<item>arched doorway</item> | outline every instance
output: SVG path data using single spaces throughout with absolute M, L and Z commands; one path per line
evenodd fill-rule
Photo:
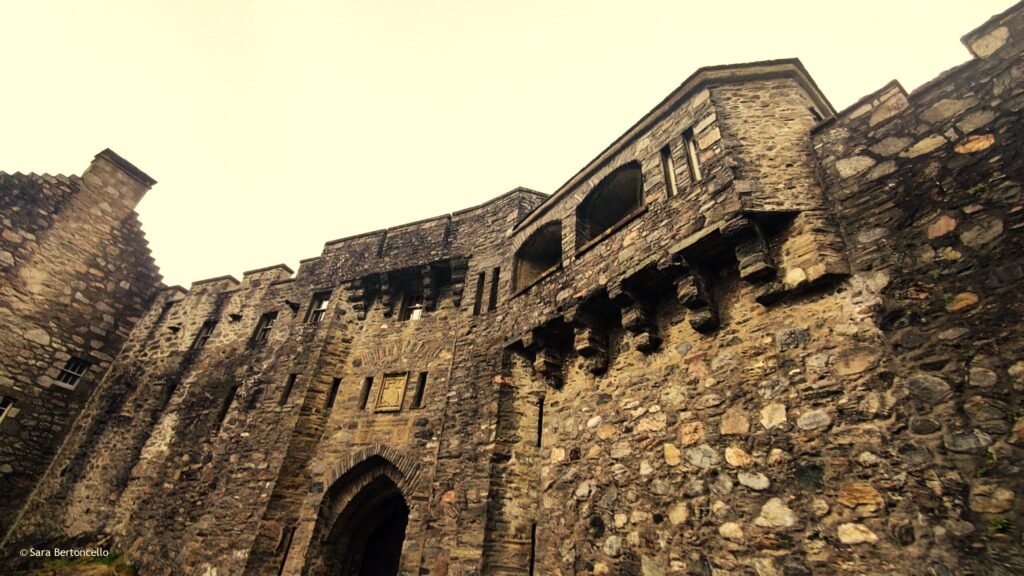
M 409 511 L 403 497 L 394 484 L 386 477 L 380 477 L 363 488 L 339 516 L 325 544 L 329 566 L 325 574 L 332 576 L 397 576 Z
M 396 467 L 377 455 L 356 466 L 336 482 L 325 495 L 307 558 L 306 574 L 318 576 L 398 576 L 402 553 L 410 509 L 396 481 Z

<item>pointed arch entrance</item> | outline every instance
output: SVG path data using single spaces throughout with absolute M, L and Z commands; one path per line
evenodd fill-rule
M 334 483 L 324 496 L 306 558 L 304 574 L 311 576 L 398 576 L 400 569 L 410 510 L 403 492 L 403 486 L 407 480 L 396 466 L 380 455 L 374 455 L 354 466 Z

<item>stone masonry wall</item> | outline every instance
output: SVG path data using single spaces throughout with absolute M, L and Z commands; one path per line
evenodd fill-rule
M 100 397 L 70 437 L 53 471 L 46 477 L 15 537 L 17 543 L 106 532 L 115 534 L 126 553 L 150 574 L 217 570 L 224 574 L 275 573 L 286 558 L 303 562 L 308 534 L 299 529 L 290 553 L 280 547 L 282 534 L 318 517 L 300 508 L 307 498 L 322 498 L 334 464 L 361 448 L 406 454 L 423 477 L 406 496 L 413 511 L 409 533 L 430 544 L 429 551 L 408 545 L 409 564 L 478 565 L 488 469 L 465 459 L 465 446 L 488 444 L 490 437 L 478 406 L 488 404 L 488 383 L 497 371 L 498 353 L 481 360 L 500 345 L 494 336 L 467 337 L 475 330 L 490 329 L 489 301 L 474 315 L 475 294 L 465 289 L 465 277 L 483 272 L 489 284 L 506 256 L 492 251 L 508 228 L 543 197 L 520 189 L 485 205 L 429 221 L 329 243 L 320 257 L 304 261 L 297 275 L 281 265 L 246 273 L 241 283 L 227 276 L 163 291 L 140 322 L 101 388 Z M 454 485 L 467 486 L 476 481 L 480 495 L 461 523 L 430 522 L 434 529 L 448 532 L 425 540 L 427 520 L 442 510 L 428 504 Z M 404 289 L 417 274 L 424 286 L 435 286 L 434 302 L 421 320 L 399 322 L 400 300 L 384 288 Z M 384 374 L 409 372 L 403 408 L 397 413 L 375 412 L 375 403 Z M 332 290 L 327 316 L 317 325 L 305 321 L 313 293 Z M 266 311 L 279 314 L 267 342 L 253 343 L 257 322 Z M 410 406 L 420 371 L 428 374 L 421 408 Z M 365 411 L 357 407 L 364 377 L 376 378 Z M 459 530 L 476 516 L 481 529 L 469 545 L 456 541 L 474 533 Z M 208 341 L 199 348 L 194 344 L 203 324 L 216 321 Z M 450 448 L 441 446 L 440 430 L 454 429 Z M 332 407 L 327 405 L 335 380 L 340 382 Z M 296 376 L 288 398 L 282 396 L 292 374 Z M 498 275 L 503 292 L 509 278 Z M 452 463 L 438 467 L 439 457 Z
M 108 149 L 99 154 L 82 177 L 12 174 L 0 174 L 0 206 L 3 215 L 0 230 L 0 323 L 5 327 L 0 337 L 0 395 L 13 401 L 13 407 L 0 424 L 0 488 L 6 496 L 0 504 L 0 534 L 6 535 L 39 477 L 43 474 L 66 433 L 160 285 L 160 277 L 148 249 L 133 208 L 154 182 Z M 58 381 L 61 371 L 72 357 L 90 363 L 81 380 L 71 387 Z
M 1017 5 L 963 38 L 975 58 L 908 95 L 893 82 L 837 115 L 795 59 L 701 69 L 550 197 L 521 188 L 451 215 L 328 242 L 321 256 L 302 261 L 298 274 L 280 265 L 161 291 L 138 322 L 32 498 L 9 544 L 107 533 L 146 574 L 324 574 L 336 569 L 348 547 L 372 529 L 375 507 L 396 495 L 409 512 L 398 573 L 437 576 L 502 575 L 863 574 L 1015 574 L 1024 572 L 1021 526 L 1024 360 L 1018 285 L 1024 277 L 1021 213 L 1024 5 Z M 639 165 L 641 201 L 602 234 L 581 244 L 580 207 L 619 167 Z M 526 284 L 515 277 L 518 254 L 556 221 L 562 226 L 555 265 Z M 69 201 L 75 181 L 43 197 L 50 212 Z M 314 296 L 331 292 L 323 320 L 310 321 Z M 265 342 L 256 337 L 267 313 L 277 316 Z
M 1021 411 L 1024 388 L 1024 343 L 1021 331 L 1020 283 L 1024 276 L 1022 198 L 1024 171 L 1022 140 L 1024 16 L 1017 6 L 963 38 L 976 57 L 908 95 L 894 83 L 866 97 L 815 133 L 815 147 L 821 159 L 821 175 L 834 201 L 850 245 L 854 270 L 874 278 L 881 298 L 873 312 L 892 380 L 880 389 L 891 399 L 871 410 L 885 441 L 882 466 L 851 465 L 862 481 L 875 485 L 885 502 L 867 523 L 884 544 L 896 543 L 899 555 L 939 573 L 1011 574 L 1023 572 L 1021 507 L 1024 428 Z

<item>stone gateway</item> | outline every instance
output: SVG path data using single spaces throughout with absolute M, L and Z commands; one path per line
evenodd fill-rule
M 193 283 L 189 289 L 162 286 L 133 209 L 155 180 L 108 149 L 79 177 L 0 174 L 0 469 L 2 553 L 17 570 L 20 549 L 105 541 L 144 575 L 597 575 L 1024 574 L 1024 298 L 1024 88 L 1024 5 L 1016 5 L 962 38 L 974 58 L 909 94 L 894 81 L 837 113 L 797 59 L 701 68 L 550 196 L 519 187 L 478 206 L 431 219 L 332 241 L 294 272 L 283 264 Z

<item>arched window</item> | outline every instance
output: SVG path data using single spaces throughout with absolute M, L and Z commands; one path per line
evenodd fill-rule
M 576 208 L 576 247 L 581 248 L 641 208 L 643 204 L 642 193 L 642 174 L 640 164 L 634 161 L 622 166 L 604 178 Z
M 515 253 L 514 266 L 514 276 L 515 292 L 522 290 L 536 281 L 547 272 L 555 268 L 560 264 L 562 256 L 561 237 L 561 223 L 557 221 L 546 224 L 534 232 L 520 247 Z

